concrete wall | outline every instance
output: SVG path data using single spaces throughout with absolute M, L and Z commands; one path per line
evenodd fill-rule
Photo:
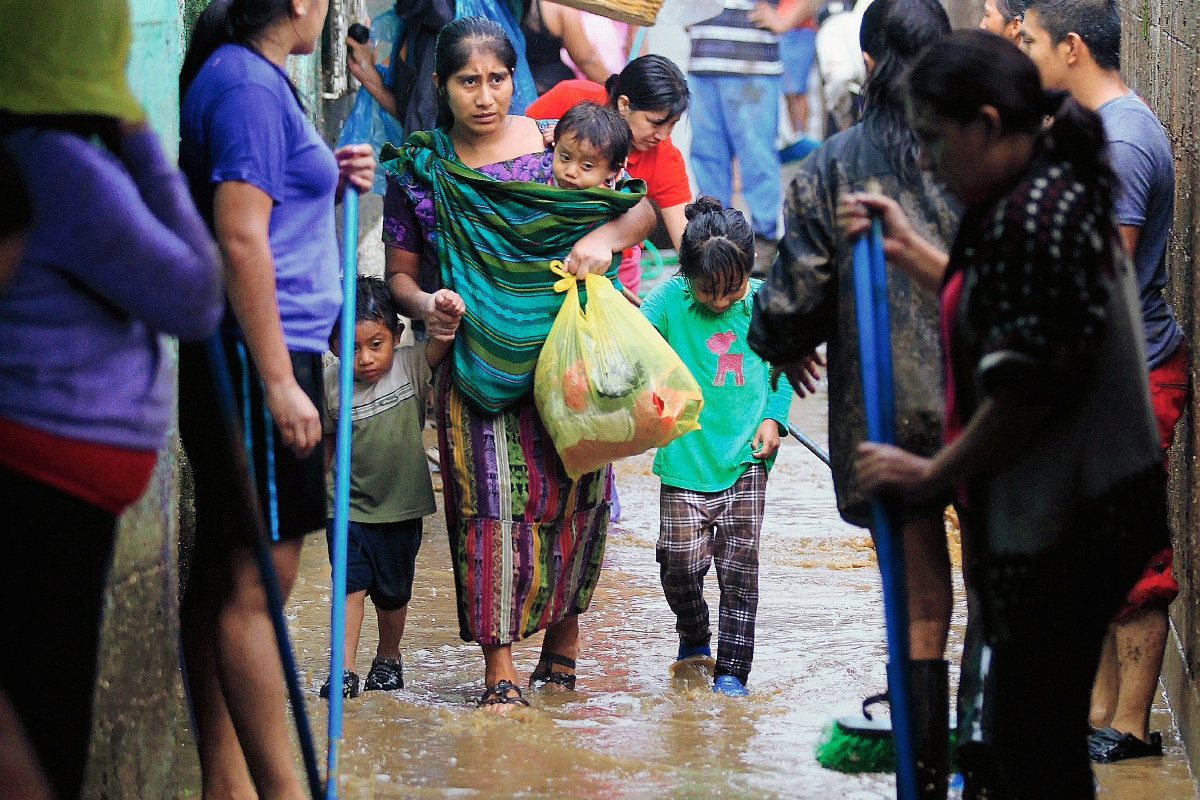
M 180 774 L 195 775 L 195 756 L 187 730 L 178 645 L 179 446 L 177 433 L 173 429 L 145 495 L 121 517 L 115 556 L 105 600 L 105 614 L 99 658 L 92 742 L 84 798 L 95 800 L 111 798 L 167 798 L 193 795 L 199 786 L 181 786 Z M 179 126 L 178 70 L 190 30 L 208 0 L 129 0 L 134 33 L 127 73 L 133 91 L 143 105 L 168 157 L 174 159 L 178 154 Z M 290 60 L 289 71 L 315 121 L 320 122 L 322 111 L 320 53 Z
M 92 750 L 83 798 L 174 797 L 175 721 L 182 711 L 177 649 L 178 631 L 175 554 L 178 529 L 177 434 L 172 430 L 170 443 L 161 455 L 147 493 L 121 518 L 113 567 L 105 602 L 105 615 L 99 659 Z M 134 0 L 131 4 L 134 38 L 127 72 L 132 89 L 146 109 L 166 153 L 174 159 L 178 149 L 178 123 L 177 70 L 180 59 L 180 22 L 178 0 Z
M 1200 3 L 1195 0 L 1119 0 L 1123 20 L 1122 67 L 1126 80 L 1154 110 L 1166 128 L 1174 151 L 1177 180 L 1175 221 L 1167 258 L 1171 282 L 1166 295 L 1193 343 L 1200 341 L 1197 329 L 1197 290 L 1194 261 L 1200 245 L 1197 223 L 1200 212 L 1200 148 L 1196 139 L 1200 128 L 1200 105 L 1196 100 Z M 1200 768 L 1200 542 L 1200 514 L 1197 507 L 1197 486 L 1200 481 L 1200 469 L 1196 457 L 1200 410 L 1194 401 L 1180 424 L 1170 456 L 1171 473 L 1170 488 L 1171 519 L 1175 543 L 1175 573 L 1182 591 L 1170 610 L 1175 639 L 1169 646 L 1162 679 L 1190 756 L 1194 773 Z M 1190 380 L 1195 392 L 1196 372 L 1194 356 Z

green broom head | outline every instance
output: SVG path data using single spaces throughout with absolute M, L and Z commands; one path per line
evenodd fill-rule
M 894 772 L 896 763 L 895 752 L 889 720 L 883 719 L 869 719 L 859 716 L 837 718 L 824 728 L 816 746 L 815 754 L 818 762 L 824 768 L 839 772 L 851 774 L 875 772 Z
M 896 759 L 890 720 L 878 718 L 870 719 L 863 716 L 838 717 L 824 728 L 815 748 L 816 759 L 821 766 L 830 770 L 848 774 L 869 773 L 895 773 Z M 955 772 L 956 731 L 952 726 L 949 735 L 949 745 L 951 760 L 951 772 Z

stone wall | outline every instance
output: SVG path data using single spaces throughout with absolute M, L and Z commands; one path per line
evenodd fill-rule
M 195 794 L 195 755 L 188 729 L 178 649 L 178 572 L 180 453 L 177 433 L 173 429 L 145 495 L 122 516 L 106 598 L 96 687 L 92 745 L 83 797 L 89 800 L 116 798 L 171 798 Z M 130 0 L 133 39 L 127 73 L 132 90 L 144 107 L 167 155 L 173 160 L 178 154 L 179 124 L 178 70 L 192 27 L 209 0 Z M 316 125 L 321 126 L 323 109 L 321 57 L 320 52 L 289 60 L 288 71 Z
M 178 615 L 175 550 L 178 530 L 177 435 L 173 429 L 145 495 L 121 517 L 107 594 L 98 666 L 93 736 L 84 798 L 173 797 L 176 744 L 175 721 L 182 712 L 178 661 Z M 178 108 L 177 69 L 180 59 L 180 21 L 178 0 L 135 0 L 130 3 L 133 39 L 127 72 L 132 90 L 144 107 L 167 155 L 173 159 L 178 151 Z
M 1122 68 L 1126 80 L 1154 110 L 1166 128 L 1174 151 L 1177 183 L 1175 221 L 1168 252 L 1168 269 L 1172 279 L 1166 295 L 1193 344 L 1199 340 L 1196 315 L 1197 299 L 1194 258 L 1200 248 L 1197 222 L 1200 217 L 1200 148 L 1196 139 L 1200 128 L 1200 106 L 1195 98 L 1199 66 L 1197 29 L 1200 24 L 1200 3 L 1195 0 L 1119 0 L 1123 21 Z M 1170 505 L 1175 547 L 1175 573 L 1182 591 L 1170 610 L 1175 641 L 1169 644 L 1163 675 L 1163 682 L 1187 747 L 1194 772 L 1200 767 L 1200 543 L 1200 514 L 1197 507 L 1197 486 L 1200 481 L 1200 468 L 1196 459 L 1200 409 L 1194 401 L 1180 424 L 1170 456 Z M 1196 373 L 1194 357 L 1190 380 L 1195 391 Z

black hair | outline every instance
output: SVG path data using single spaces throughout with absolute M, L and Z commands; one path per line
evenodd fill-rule
M 381 277 L 358 275 L 356 283 L 356 304 L 355 323 L 373 321 L 381 323 L 395 335 L 399 329 L 399 319 L 393 296 L 385 281 Z
M 400 323 L 395 302 L 386 282 L 381 277 L 358 274 L 356 281 L 355 314 L 355 324 L 374 321 L 382 324 L 394 335 L 399 335 Z M 336 348 L 340 342 L 342 320 L 340 314 L 329 336 L 330 349 Z
M 1076 33 L 1087 47 L 1097 65 L 1106 70 L 1117 70 L 1120 64 L 1121 24 L 1116 0 L 1028 0 L 1026 9 L 1038 11 L 1038 24 L 1047 31 L 1055 45 L 1060 44 L 1072 32 Z
M 577 140 L 586 141 L 601 152 L 610 168 L 617 169 L 627 160 L 633 137 L 628 124 L 619 113 L 608 107 L 586 101 L 573 106 L 562 115 L 555 127 L 554 136 L 556 143 L 569 134 L 573 134 Z
M 179 96 L 181 100 L 208 58 L 224 43 L 236 43 L 254 49 L 252 42 L 262 31 L 279 17 L 292 15 L 292 6 L 290 0 L 213 0 L 196 20 L 180 73 L 179 82 Z M 289 78 L 288 83 L 298 103 L 304 107 L 299 91 Z
M 608 106 L 616 110 L 619 96 L 627 96 L 631 111 L 661 112 L 666 114 L 668 119 L 676 119 L 688 109 L 690 95 L 686 79 L 674 62 L 660 55 L 645 55 L 630 61 L 621 72 L 610 76 L 605 85 L 609 97 Z
M 923 50 L 951 32 L 951 22 L 938 0 L 875 0 L 864 13 L 859 36 L 861 50 L 873 57 L 875 64 L 863 88 L 863 123 L 868 134 L 885 153 L 892 169 L 902 180 L 913 181 L 919 173 L 919 142 L 908 121 L 904 72 Z
M 1028 4 L 1027 0 L 995 0 L 997 9 L 1007 24 L 1014 19 L 1019 19 L 1023 20 Z
M 517 61 L 516 51 L 499 23 L 484 17 L 474 16 L 456 20 L 445 25 L 438 34 L 435 47 L 435 71 L 438 77 L 437 96 L 438 109 L 436 127 L 449 129 L 453 124 L 454 118 L 449 103 L 448 87 L 450 78 L 465 66 L 476 49 L 481 48 L 495 56 L 507 69 L 511 75 L 515 72 Z
M 32 208 L 27 186 L 18 168 L 7 147 L 0 145 L 0 239 L 23 234 L 32 226 Z
M 957 32 L 926 52 L 913 66 L 909 80 L 914 103 L 926 103 L 936 114 L 963 124 L 974 122 L 984 105 L 994 107 L 999 115 L 1003 132 L 1033 134 L 1043 137 L 1047 148 L 1053 155 L 1069 161 L 1081 179 L 1098 187 L 1107 198 L 1113 183 L 1103 126 L 1098 115 L 1082 106 L 1065 92 L 1043 90 L 1037 68 L 1027 55 L 1009 41 L 981 30 Z M 1044 119 L 1050 115 L 1054 120 L 1047 130 Z
M 690 285 L 698 285 L 718 296 L 735 291 L 750 274 L 754 263 L 754 232 L 741 211 L 724 208 L 718 200 L 710 196 L 702 196 L 684 209 L 689 221 L 683 234 L 679 254 L 680 273 Z

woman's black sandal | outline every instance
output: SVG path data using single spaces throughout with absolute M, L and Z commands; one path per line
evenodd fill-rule
M 496 705 L 517 705 L 529 708 L 529 702 L 523 698 L 520 688 L 508 680 L 501 680 L 493 686 L 486 688 L 484 693 L 477 702 L 477 707 L 482 707 Z M 517 696 L 509 696 L 509 691 L 515 691 Z
M 530 676 L 529 687 L 534 688 L 551 684 L 562 688 L 567 691 L 574 691 L 576 686 L 575 661 L 562 655 L 553 654 L 542 654 L 538 664 L 539 669 L 534 671 Z M 572 670 L 570 673 L 553 671 L 554 664 Z M 540 667 L 548 662 L 546 671 L 541 671 Z

